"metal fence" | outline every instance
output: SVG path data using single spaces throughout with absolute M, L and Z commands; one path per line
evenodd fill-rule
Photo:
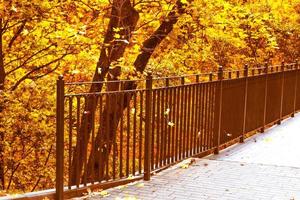
M 251 69 L 246 66 L 243 70 L 235 71 L 225 71 L 220 67 L 217 72 L 211 73 L 176 77 L 156 78 L 148 75 L 146 80 L 98 82 L 86 83 L 65 83 L 62 76 L 57 82 L 57 101 L 56 180 L 56 198 L 60 199 L 79 194 L 88 187 L 109 187 L 143 178 L 148 181 L 152 173 L 156 172 L 187 158 L 195 156 L 202 156 L 212 153 L 217 153 L 227 146 L 237 142 L 243 142 L 245 138 L 276 123 L 280 124 L 283 119 L 289 116 L 294 116 L 295 112 L 300 109 L 300 96 L 299 66 L 298 62 L 290 64 L 284 64 L 277 66 L 263 66 Z M 85 92 L 91 85 L 104 88 L 105 92 Z M 130 89 L 123 86 L 129 83 L 134 83 Z M 118 89 L 109 91 L 111 85 Z

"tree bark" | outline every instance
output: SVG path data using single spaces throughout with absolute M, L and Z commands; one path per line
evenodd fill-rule
M 4 29 L 3 31 L 3 20 L 4 19 L 0 18 L 0 91 L 3 90 L 4 90 L 5 73 L 4 65 L 3 50 L 3 37 L 2 37 Z
M 0 97 L 3 101 L 3 97 L 1 97 L 2 94 L 1 94 L 4 89 L 5 73 L 4 67 L 3 50 L 3 42 L 2 38 L 3 30 L 3 22 L 2 18 L 0 18 Z M 5 188 L 4 166 L 4 134 L 2 125 L 0 123 L 0 188 L 4 190 Z M 0 118 L 2 118 L 3 107 L 3 103 L 0 99 Z
M 127 42 L 123 41 L 130 41 L 132 34 L 137 24 L 139 18 L 139 14 L 132 6 L 130 0 L 114 0 L 112 4 L 110 20 L 104 41 L 104 44 L 101 51 L 99 60 L 97 64 L 93 79 L 93 82 L 99 81 L 103 81 L 109 70 L 111 63 L 117 60 L 122 57 L 127 46 Z M 97 106 L 98 98 L 87 98 L 85 105 L 85 111 L 90 114 L 84 115 L 81 119 L 81 124 L 74 154 L 72 164 L 72 177 L 71 184 L 77 184 L 80 182 L 80 178 L 82 174 L 84 161 L 82 158 L 86 154 L 87 148 L 87 142 L 90 137 L 92 116 L 95 112 Z M 92 84 L 89 92 L 92 93 L 99 92 L 102 90 L 103 84 Z M 122 28 L 118 33 L 122 36 L 122 40 L 116 40 L 114 36 L 115 35 L 114 28 Z M 85 137 L 84 134 L 88 134 Z M 88 138 L 87 140 L 83 139 Z
M 98 180 L 108 179 L 111 177 L 105 177 L 104 173 L 108 158 L 111 150 L 112 145 L 115 140 L 117 128 L 124 111 L 129 105 L 131 96 L 128 98 L 114 98 L 110 101 L 108 105 L 105 105 L 102 115 L 101 125 L 99 128 L 96 138 L 95 148 L 89 159 L 88 170 L 88 176 L 93 176 Z M 178 0 L 169 13 L 165 19 L 157 29 L 148 39 L 144 41 L 141 53 L 137 57 L 134 63 L 135 69 L 140 72 L 143 72 L 150 58 L 154 51 L 166 37 L 173 29 L 174 25 L 177 23 L 179 16 L 183 14 L 185 10 L 185 5 Z M 123 90 L 131 90 L 136 89 L 137 85 L 133 82 L 125 82 Z M 118 90 L 116 89 L 120 87 L 116 84 L 107 89 L 110 91 Z M 92 164 L 92 159 L 93 161 L 93 167 Z

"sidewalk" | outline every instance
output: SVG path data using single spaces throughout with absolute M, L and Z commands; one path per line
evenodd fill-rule
M 271 200 L 300 200 L 300 115 L 296 115 L 296 117 L 282 122 L 282 125 L 273 127 L 262 134 L 258 134 L 246 140 L 244 144 L 238 144 L 223 151 L 218 155 L 212 155 L 203 159 L 199 159 L 187 168 L 183 168 L 183 163 L 179 164 L 159 173 L 151 178 L 150 182 L 140 181 L 124 186 L 90 194 L 86 199 L 159 199 L 163 200 L 172 199 L 183 199 L 200 200 L 204 199 L 215 200 L 256 200 L 260 199 Z

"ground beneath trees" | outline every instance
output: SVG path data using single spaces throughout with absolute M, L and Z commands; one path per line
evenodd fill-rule
M 115 188 L 100 192 L 93 193 L 83 198 L 92 199 L 160 199 L 164 200 L 171 199 L 179 199 L 200 200 L 205 199 L 214 200 L 223 200 L 227 199 L 234 200 L 256 200 L 261 199 L 295 200 L 300 199 L 300 115 L 296 115 L 296 117 L 285 121 L 279 126 L 275 126 L 262 134 L 258 134 L 246 140 L 244 144 L 238 144 L 223 151 L 218 155 L 209 156 L 203 159 L 199 159 L 187 168 L 186 161 L 170 168 L 152 177 L 150 182 L 140 181 L 128 185 Z

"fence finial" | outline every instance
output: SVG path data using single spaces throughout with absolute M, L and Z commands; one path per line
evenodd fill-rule
M 286 62 L 282 61 L 281 66 L 281 71 L 284 71 L 285 69 L 285 63 Z
M 152 72 L 150 71 L 148 72 L 147 73 L 147 78 L 151 78 L 150 77 L 152 78 Z
M 63 80 L 64 78 L 64 77 L 61 73 L 58 77 L 58 80 Z
M 248 64 L 245 64 L 244 67 L 244 77 L 247 77 L 248 76 L 248 72 L 249 68 Z
M 264 70 L 267 75 L 268 72 L 268 62 L 265 62 L 264 66 Z
M 218 68 L 218 80 L 222 80 L 223 78 L 223 68 L 224 67 L 220 66 Z

